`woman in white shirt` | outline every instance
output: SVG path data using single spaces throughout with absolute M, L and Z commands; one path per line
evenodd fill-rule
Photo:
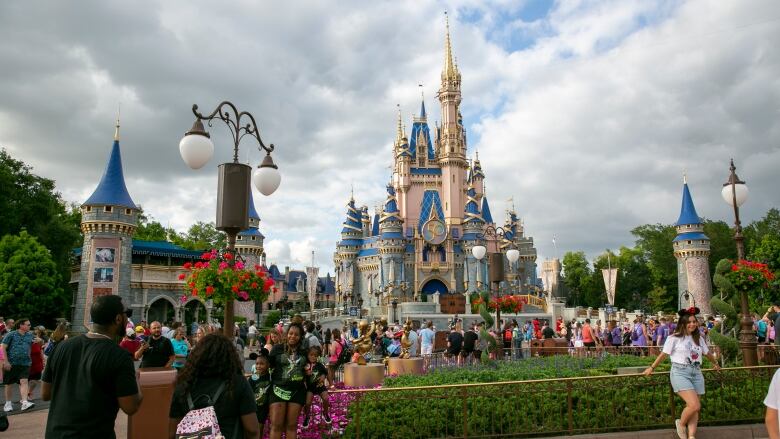
M 672 366 L 670 374 L 670 380 L 674 391 L 686 402 L 686 406 L 683 410 L 680 419 L 675 420 L 676 433 L 680 439 L 687 439 L 695 437 L 701 407 L 699 397 L 705 393 L 704 379 L 701 370 L 702 356 L 706 356 L 712 363 L 715 370 L 720 370 L 717 360 L 709 350 L 699 332 L 699 324 L 695 315 L 701 311 L 697 308 L 692 307 L 678 312 L 679 318 L 674 334 L 668 337 L 664 344 L 663 350 L 650 367 L 644 371 L 644 375 L 650 375 L 653 371 L 667 356 L 671 358 Z

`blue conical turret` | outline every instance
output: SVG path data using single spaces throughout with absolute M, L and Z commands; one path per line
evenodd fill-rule
M 689 189 L 687 182 L 685 182 L 683 187 L 682 200 L 680 215 L 676 223 L 676 226 L 692 224 L 700 224 L 701 221 L 696 211 Z
M 489 224 L 493 224 L 494 223 L 491 212 L 490 211 L 489 204 L 486 196 L 484 196 L 482 200 L 482 216 L 485 222 Z
M 479 207 L 477 196 L 475 189 L 470 185 L 467 191 L 467 201 L 465 207 L 465 218 L 464 222 L 469 223 L 484 224 L 484 220 L 480 212 Z
M 356 207 L 354 199 L 352 197 L 347 205 L 347 215 L 345 220 L 343 224 L 342 234 L 349 233 L 362 234 L 361 214 Z
M 132 209 L 137 209 L 127 190 L 123 174 L 121 155 L 118 136 L 118 133 L 115 138 L 106 168 L 102 177 L 97 187 L 93 193 L 83 204 L 85 206 L 106 205 L 115 206 L 120 206 Z

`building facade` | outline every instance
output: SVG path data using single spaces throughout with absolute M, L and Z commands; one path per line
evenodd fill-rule
M 497 234 L 485 190 L 485 175 L 477 155 L 473 161 L 467 159 L 467 137 L 460 110 L 461 98 L 461 74 L 453 59 L 449 29 L 447 25 L 444 64 L 437 96 L 441 109 L 441 123 L 430 127 L 424 99 L 419 114 L 412 119 L 411 130 L 408 136 L 399 110 L 392 159 L 392 175 L 383 206 L 371 218 L 367 206 L 358 206 L 353 196 L 348 200 L 346 217 L 333 259 L 336 272 L 336 294 L 338 305 L 344 307 L 359 306 L 363 308 L 388 306 L 394 298 L 397 302 L 429 301 L 432 294 L 461 296 L 487 288 L 488 277 L 487 257 L 477 261 L 470 250 L 476 245 L 485 245 L 488 252 L 506 252 L 510 247 L 520 250 L 520 260 L 511 265 L 504 257 L 505 275 L 502 287 L 505 292 L 526 293 L 537 289 L 536 252 L 532 238 L 525 236 L 524 228 L 514 209 L 508 210 L 506 221 Z

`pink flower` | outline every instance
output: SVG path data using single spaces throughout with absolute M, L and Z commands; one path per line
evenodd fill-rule
M 182 295 L 180 298 L 180 300 L 182 303 L 186 302 L 187 298 L 187 296 L 186 295 Z
M 238 260 L 235 264 L 235 267 L 240 270 L 245 268 L 243 262 L 239 261 Z
M 243 300 L 248 300 L 249 296 L 247 292 L 245 291 L 241 291 L 236 295 Z
M 223 261 L 219 263 L 219 268 L 220 270 L 224 270 L 228 268 L 228 263 Z

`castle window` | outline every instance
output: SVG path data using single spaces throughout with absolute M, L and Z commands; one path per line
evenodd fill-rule
M 691 245 L 692 243 L 691 239 L 690 241 L 689 239 L 687 242 L 688 245 Z
M 104 212 L 110 213 L 111 211 L 112 213 L 112 206 L 104 206 Z
M 92 208 L 91 206 L 86 206 L 86 212 L 91 212 Z
M 131 213 L 131 209 L 127 208 L 129 209 L 125 209 L 125 215 L 131 215 L 132 211 Z
M 701 244 L 705 244 L 705 240 L 701 240 Z
M 242 236 L 237 236 L 236 239 L 238 240 L 242 240 Z
M 254 237 L 253 235 L 251 238 L 252 241 L 255 241 L 256 239 L 255 235 Z

